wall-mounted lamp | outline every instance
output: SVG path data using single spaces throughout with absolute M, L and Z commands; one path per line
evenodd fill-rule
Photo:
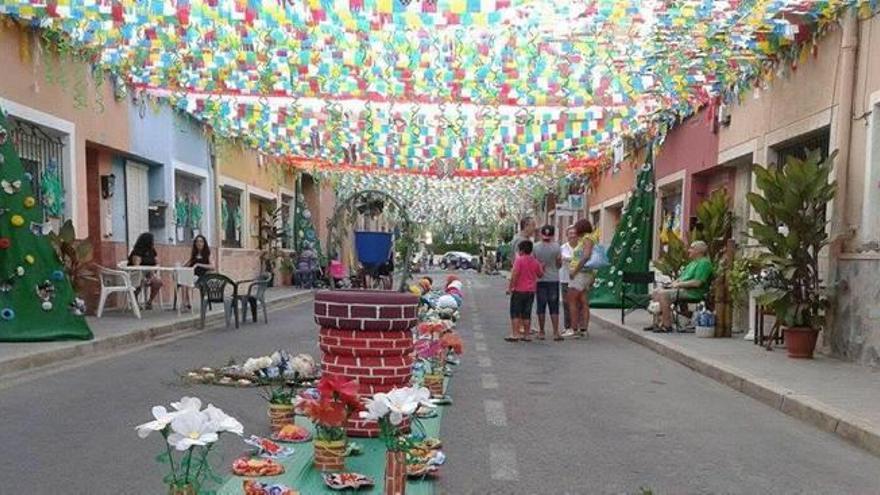
M 114 193 L 115 187 L 116 178 L 114 174 L 100 176 L 101 186 L 101 194 L 103 199 L 108 199 L 112 197 Z

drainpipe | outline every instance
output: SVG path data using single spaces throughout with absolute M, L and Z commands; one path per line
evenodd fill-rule
M 846 207 L 848 188 L 848 174 L 850 157 L 851 132 L 853 119 L 854 91 L 859 40 L 859 29 L 856 8 L 849 8 L 841 18 L 842 30 L 841 48 L 839 56 L 840 64 L 835 83 L 836 87 L 835 99 L 838 107 L 835 116 L 835 132 L 838 154 L 835 161 L 834 176 L 838 186 L 836 197 L 834 201 L 830 229 L 831 243 L 829 247 L 828 270 L 827 280 L 831 283 L 839 283 L 839 258 L 844 249 L 849 229 L 846 220 Z M 832 305 L 825 327 L 829 330 L 823 338 L 823 345 L 826 351 L 830 350 L 833 338 L 839 333 L 835 327 L 836 305 Z M 839 286 L 840 292 L 846 291 L 846 287 Z
M 221 264 L 222 256 L 222 230 L 225 226 L 222 226 L 220 183 L 216 152 L 215 138 L 212 131 L 208 145 L 209 159 L 212 177 L 213 186 L 213 208 L 214 210 L 212 232 L 212 237 L 215 243 L 215 261 L 218 272 L 222 272 Z

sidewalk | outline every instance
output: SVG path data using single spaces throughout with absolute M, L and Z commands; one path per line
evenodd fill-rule
M 142 319 L 136 319 L 131 312 L 107 311 L 102 318 L 86 317 L 95 338 L 90 341 L 76 341 L 21 343 L 0 343 L 0 377 L 42 367 L 61 364 L 76 358 L 121 350 L 157 340 L 200 331 L 198 308 L 192 314 L 185 312 L 178 316 L 177 311 L 165 310 L 142 311 Z M 269 310 L 285 307 L 312 298 L 312 291 L 285 287 L 269 288 L 266 295 Z M 205 328 L 224 324 L 223 309 L 215 306 L 215 310 L 208 312 Z
M 880 371 L 820 355 L 812 360 L 788 359 L 785 348 L 780 347 L 771 352 L 737 336 L 731 339 L 709 339 L 697 338 L 692 334 L 657 334 L 641 330 L 651 322 L 650 315 L 644 311 L 636 311 L 626 316 L 626 326 L 620 325 L 620 311 L 612 309 L 594 309 L 592 313 L 597 323 L 619 334 L 785 413 L 845 439 L 875 454 L 880 456 Z

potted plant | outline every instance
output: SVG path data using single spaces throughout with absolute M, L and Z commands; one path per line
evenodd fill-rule
M 203 216 L 203 211 L 202 207 L 196 200 L 195 196 L 192 196 L 190 203 L 190 218 L 191 226 L 193 230 L 193 238 L 201 234 L 201 223 Z
M 284 255 L 279 259 L 278 268 L 281 278 L 282 285 L 287 286 L 293 285 L 293 274 L 295 271 L 295 264 L 292 257 L 289 255 Z
M 156 457 L 157 461 L 168 466 L 169 471 L 163 480 L 169 488 L 168 495 L 197 495 L 209 481 L 222 484 L 223 478 L 214 473 L 209 462 L 209 455 L 214 445 L 225 432 L 243 436 L 243 427 L 239 421 L 210 404 L 205 409 L 201 409 L 202 403 L 199 398 L 183 397 L 180 401 L 171 403 L 172 411 L 163 406 L 153 406 L 152 411 L 154 419 L 136 427 L 139 438 L 146 438 L 153 432 L 159 432 L 165 440 L 165 452 Z
M 185 196 L 179 196 L 175 202 L 175 213 L 176 235 L 176 240 L 181 243 L 185 238 L 185 228 L 187 220 L 189 216 L 189 206 Z
M 315 374 L 316 366 L 313 358 L 307 354 L 300 354 L 292 358 L 286 351 L 277 351 L 270 356 L 264 356 L 256 358 L 249 358 L 242 367 L 243 371 L 254 376 L 256 381 L 264 386 L 263 398 L 268 402 L 268 414 L 271 432 L 276 434 L 286 425 L 295 423 L 295 409 L 293 401 L 296 396 L 298 386 L 305 380 L 310 378 Z
M 298 397 L 296 403 L 297 409 L 310 419 L 315 427 L 314 454 L 314 466 L 321 471 L 344 471 L 346 443 L 345 425 L 350 415 L 362 408 L 358 391 L 358 384 L 353 380 L 349 380 L 340 375 L 324 375 L 318 383 L 317 387 L 303 397 Z
M 837 182 L 829 181 L 835 152 L 823 160 L 819 150 L 813 150 L 802 160 L 791 156 L 780 169 L 755 167 L 756 184 L 762 195 L 751 193 L 747 195 L 750 204 L 760 219 L 749 221 L 751 235 L 766 251 L 759 256 L 764 268 L 758 284 L 757 300 L 761 304 L 772 309 L 783 328 L 789 356 L 797 358 L 812 358 L 818 334 L 824 328 L 826 311 L 829 304 L 828 294 L 819 277 L 819 253 L 830 241 L 826 228 L 826 206 L 836 196 Z
M 712 193 L 698 205 L 696 213 L 697 224 L 694 230 L 694 239 L 704 241 L 709 249 L 707 253 L 713 264 L 713 276 L 710 289 L 711 302 L 714 310 L 717 315 L 717 321 L 715 333 L 715 337 L 731 337 L 732 308 L 729 302 L 729 273 L 732 267 L 733 257 L 733 243 L 729 247 L 727 242 L 731 239 L 735 218 L 730 208 L 730 198 L 725 189 L 718 189 Z
M 411 441 L 403 434 L 402 426 L 406 418 L 412 416 L 420 406 L 434 408 L 428 401 L 431 392 L 423 387 L 415 388 L 407 387 L 393 389 L 388 393 L 377 393 L 371 399 L 367 399 L 364 409 L 360 414 L 361 419 L 371 421 L 377 421 L 380 428 L 380 437 L 386 445 L 386 458 L 384 491 L 385 495 L 404 495 L 406 484 L 406 453 L 412 446 Z

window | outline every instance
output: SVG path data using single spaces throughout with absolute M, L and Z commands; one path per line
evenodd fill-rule
M 796 138 L 795 140 L 778 146 L 775 149 L 777 157 L 776 163 L 777 167 L 783 165 L 789 157 L 794 157 L 802 160 L 806 158 L 807 152 L 820 148 L 822 158 L 829 157 L 830 135 L 828 128 L 808 135 Z
M 675 185 L 667 188 L 662 188 L 660 194 L 660 223 L 659 230 L 667 230 L 674 231 L 680 235 L 682 231 L 682 188 L 680 182 Z
M 282 247 L 285 249 L 295 249 L 293 245 L 294 241 L 293 234 L 294 223 L 293 219 L 294 205 L 294 201 L 293 197 L 286 195 L 282 195 L 281 214 L 281 220 L 284 226 L 285 236 L 282 241 Z
M 265 237 L 261 230 L 263 222 L 270 222 L 276 208 L 274 202 L 257 196 L 251 196 L 251 224 L 250 228 L 252 236 L 255 238 L 257 249 L 263 249 L 266 241 Z
M 43 207 L 44 219 L 55 218 L 63 218 L 65 210 L 65 197 L 62 170 L 63 158 L 65 151 L 64 134 L 11 116 L 9 118 L 11 140 L 18 153 L 25 172 L 30 175 L 32 190 L 36 198 Z
M 204 205 L 201 198 L 202 180 L 179 172 L 175 176 L 175 187 L 176 195 L 174 209 L 177 242 L 190 243 L 196 235 L 200 235 L 204 226 Z
M 221 221 L 223 228 L 223 232 L 222 247 L 238 248 L 242 247 L 241 240 L 243 214 L 241 204 L 241 199 L 242 191 L 234 188 L 226 187 L 221 188 Z

